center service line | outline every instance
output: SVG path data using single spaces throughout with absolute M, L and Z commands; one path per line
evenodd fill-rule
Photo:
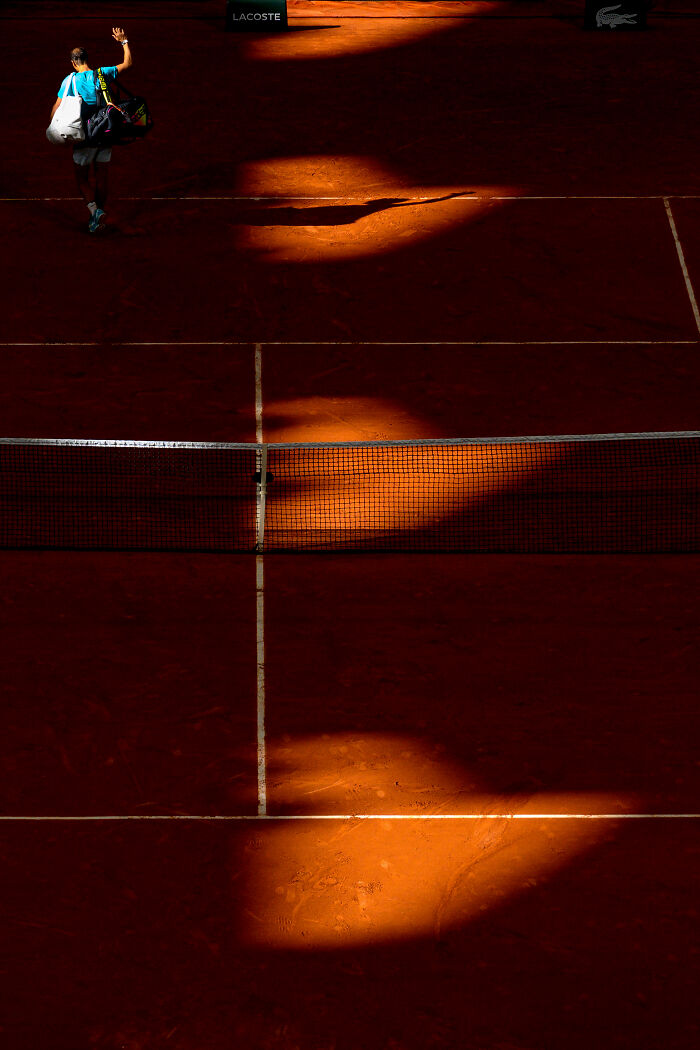
M 257 773 L 258 795 L 258 817 L 267 816 L 266 779 L 265 715 L 265 656 L 264 633 L 264 575 L 263 556 L 259 553 L 256 557 L 256 670 L 257 692 Z
M 264 632 L 264 565 L 262 552 L 256 555 L 256 682 L 257 704 L 257 776 L 258 816 L 263 817 L 267 811 L 266 782 L 265 700 L 265 655 Z M 257 343 L 254 350 L 256 443 L 261 446 L 263 442 L 262 352 L 262 344 Z M 258 455 L 258 469 L 260 473 L 260 490 L 265 485 L 266 463 L 263 456 Z M 260 522 L 258 522 L 258 536 L 260 536 Z M 257 514 L 261 513 L 260 500 Z

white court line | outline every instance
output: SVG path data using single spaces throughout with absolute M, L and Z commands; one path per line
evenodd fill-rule
M 267 803 L 266 784 L 265 698 L 265 654 L 264 631 L 264 563 L 262 553 L 257 553 L 256 558 L 256 683 L 257 705 L 257 772 L 258 794 L 258 816 L 265 816 Z M 255 401 L 256 443 L 262 446 L 263 440 L 262 352 L 262 345 L 257 343 L 254 349 Z M 266 457 L 257 455 L 257 469 L 260 474 L 260 493 L 264 491 L 267 467 Z M 264 523 L 264 517 L 262 522 L 258 521 L 256 533 L 260 545 Z M 257 513 L 264 515 L 264 502 L 259 498 Z
M 263 556 L 259 554 L 256 557 L 256 612 L 257 718 L 257 772 L 258 794 L 258 817 L 265 817 L 267 813 L 265 715 L 265 655 L 264 632 L 264 567 Z
M 695 321 L 699 332 L 700 332 L 700 312 L 688 270 L 686 264 L 684 254 L 672 212 L 669 197 L 664 197 L 664 204 L 676 247 L 677 252 L 686 287 L 691 304 Z
M 546 820 L 700 820 L 700 813 L 489 813 L 470 814 L 291 814 L 277 815 L 265 813 L 261 814 L 215 815 L 105 815 L 83 816 L 0 816 L 0 822 L 88 822 L 115 821 L 130 822 L 161 821 L 227 822 L 272 821 L 282 822 L 299 821 L 414 821 Z
M 262 414 L 263 410 L 262 391 L 262 343 L 256 343 L 254 350 L 255 392 L 256 444 L 263 444 L 263 423 Z
M 483 201 L 495 200 L 524 201 L 588 200 L 592 201 L 615 200 L 623 201 L 644 200 L 699 200 L 700 195 L 663 194 L 649 195 L 489 195 L 466 194 L 448 198 L 452 200 Z M 189 196 L 139 196 L 116 198 L 132 202 L 167 201 L 237 201 L 243 202 L 316 201 L 365 201 L 373 199 L 369 193 L 361 196 Z M 0 203 L 13 202 L 53 202 L 75 202 L 83 199 L 74 197 L 0 197 Z M 399 189 L 394 191 L 401 194 L 403 200 L 414 200 L 418 202 L 433 200 L 432 196 L 412 196 Z
M 30 348 L 34 349 L 63 348 L 153 348 L 218 347 L 283 346 L 296 347 L 311 346 L 364 347 L 420 347 L 539 346 L 667 346 L 698 345 L 699 339 L 675 340 L 540 340 L 463 340 L 443 341 L 426 338 L 418 341 L 401 340 L 397 341 L 337 340 L 301 340 L 295 341 L 281 340 L 256 343 L 253 339 L 247 340 L 176 341 L 172 340 L 156 341 L 72 342 L 64 341 L 0 342 L 0 348 Z
M 447 200 L 472 201 L 552 201 L 563 200 L 600 201 L 612 200 L 625 201 L 679 199 L 700 200 L 700 196 L 690 195 L 526 195 L 491 195 L 466 193 L 448 196 Z M 145 197 L 127 197 L 122 199 L 130 201 L 229 201 L 252 202 L 311 201 L 365 201 L 374 199 L 369 193 L 364 195 L 314 196 L 185 196 Z M 414 201 L 418 203 L 435 200 L 433 196 L 407 194 L 399 189 L 392 191 L 390 187 L 385 191 L 399 194 L 402 200 Z M 435 203 L 448 203 L 445 199 Z M 70 198 L 70 200 L 82 200 L 79 198 Z

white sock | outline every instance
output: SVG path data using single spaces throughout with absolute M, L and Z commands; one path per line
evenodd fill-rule
M 89 212 L 90 210 L 90 214 L 94 216 L 95 213 L 97 209 L 97 206 L 95 202 L 91 202 L 87 205 Z

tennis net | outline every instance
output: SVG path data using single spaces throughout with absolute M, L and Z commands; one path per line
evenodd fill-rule
M 679 552 L 700 550 L 700 432 L 661 433 L 311 444 L 262 444 L 0 438 L 0 548 L 226 551 L 434 551 L 457 552 Z

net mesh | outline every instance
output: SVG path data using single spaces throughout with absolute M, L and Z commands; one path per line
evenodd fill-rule
M 256 542 L 255 451 L 251 447 L 179 448 L 173 445 L 141 446 L 122 444 L 5 443 L 0 443 L 0 542 L 3 547 L 150 550 L 251 550 Z
M 692 551 L 699 550 L 700 433 L 547 438 L 281 445 L 82 442 L 0 440 L 0 546 L 7 548 L 50 548 L 207 551 L 305 551 L 632 552 Z

